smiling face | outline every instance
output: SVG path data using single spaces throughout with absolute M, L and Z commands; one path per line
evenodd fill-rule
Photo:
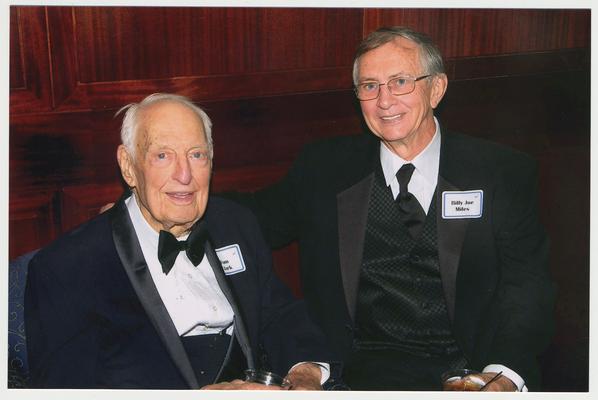
M 119 146 L 117 155 L 122 174 L 125 180 L 135 193 L 142 213 L 147 221 L 156 231 L 165 230 L 179 236 L 186 232 L 204 214 L 208 199 L 211 170 L 211 161 L 208 155 L 208 149 L 202 121 L 197 114 L 183 104 L 171 101 L 163 101 L 152 104 L 140 112 L 140 119 L 135 146 L 135 158 L 131 157 L 123 145 Z
M 435 131 L 435 126 L 433 118 L 433 110 L 438 105 L 444 94 L 447 84 L 446 74 L 438 74 L 416 82 L 414 91 L 408 94 L 397 96 L 391 94 L 385 84 L 381 86 L 379 98 L 360 102 L 365 121 L 372 132 L 382 140 L 389 149 L 405 159 L 410 160 L 422 151 L 432 138 Z M 412 41 L 399 37 L 391 42 L 387 43 L 364 54 L 360 57 L 358 67 L 358 83 L 370 82 L 386 83 L 389 79 L 399 76 L 406 76 L 416 78 L 427 74 L 421 64 L 419 47 Z

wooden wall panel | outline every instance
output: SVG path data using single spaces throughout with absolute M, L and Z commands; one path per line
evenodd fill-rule
M 11 27 L 11 33 L 17 36 L 11 36 L 11 52 L 10 65 L 16 69 L 11 73 L 10 88 L 10 113 L 31 113 L 51 110 L 52 104 L 50 78 L 51 72 L 48 55 L 48 38 L 46 32 L 46 15 L 43 7 L 11 7 L 10 19 Z
M 50 191 L 37 191 L 39 192 L 22 195 L 12 192 L 9 194 L 9 230 L 10 234 L 9 239 L 9 258 L 11 259 L 42 246 L 47 244 L 56 237 L 56 222 L 54 216 L 54 193 Z
M 351 62 L 355 46 L 362 37 L 357 29 L 361 23 L 361 11 L 356 9 L 230 8 L 161 8 L 148 7 L 138 8 L 74 7 L 74 19 L 77 48 L 79 79 L 80 83 L 168 78 L 179 76 L 227 75 L 298 69 L 312 69 L 345 66 Z M 337 29 L 342 22 L 345 30 Z
M 10 147 L 10 190 L 22 192 L 45 187 L 57 189 L 66 184 L 113 181 L 118 178 L 119 174 L 114 163 L 116 148 L 119 141 L 119 121 L 113 118 L 114 112 L 105 112 L 62 114 L 46 114 L 11 116 L 10 123 L 11 140 Z
M 361 122 L 352 91 L 335 92 L 200 103 L 213 121 L 213 135 L 215 147 L 215 157 L 214 162 L 216 173 L 233 168 L 240 176 L 245 168 L 250 172 L 252 167 L 263 167 L 252 173 L 266 174 L 264 178 L 271 178 L 270 168 L 278 169 L 280 165 L 288 166 L 305 143 L 324 137 L 359 133 Z M 115 161 L 116 150 L 120 140 L 119 132 L 122 116 L 114 117 L 115 109 L 102 111 L 10 116 L 11 142 L 10 160 L 11 166 L 11 190 L 22 191 L 41 185 L 57 188 L 63 186 L 94 182 L 98 183 L 118 181 L 119 173 Z M 244 183 L 244 188 L 250 189 L 259 183 L 250 180 L 251 184 Z
M 187 8 L 118 7 L 50 7 L 48 13 L 49 31 L 54 43 L 51 50 L 54 65 L 65 65 L 64 69 L 53 72 L 58 110 L 68 110 L 117 106 L 156 91 L 176 92 L 201 100 L 210 100 L 347 88 L 351 85 L 347 72 L 356 46 L 360 39 L 362 11 L 355 9 Z M 337 29 L 341 23 L 347 30 Z
M 22 49 L 21 47 L 22 41 L 20 37 L 17 12 L 17 8 L 13 7 L 10 10 L 10 48 L 9 61 L 10 65 L 9 76 L 9 86 L 12 90 L 21 89 L 25 87 L 24 67 L 22 57 Z
M 364 20 L 364 35 L 380 26 L 403 25 L 428 33 L 435 41 L 445 58 L 465 57 L 543 51 L 567 48 L 586 47 L 590 39 L 590 10 L 552 10 L 530 9 L 366 9 Z

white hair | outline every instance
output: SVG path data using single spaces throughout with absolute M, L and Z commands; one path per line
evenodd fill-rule
M 211 133 L 212 123 L 208 115 L 198 106 L 185 96 L 165 93 L 155 93 L 145 97 L 140 103 L 132 103 L 125 106 L 118 110 L 115 116 L 124 111 L 125 113 L 121 128 L 121 141 L 131 156 L 135 157 L 135 145 L 139 122 L 139 112 L 156 103 L 161 102 L 173 102 L 181 104 L 187 107 L 194 112 L 195 112 L 202 122 L 207 142 L 209 158 L 213 160 L 213 143 Z

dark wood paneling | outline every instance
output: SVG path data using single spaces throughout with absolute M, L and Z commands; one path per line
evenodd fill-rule
M 230 75 L 273 71 L 333 68 L 350 64 L 355 46 L 362 37 L 357 29 L 361 26 L 362 11 L 358 9 L 235 8 L 193 8 L 115 7 L 74 7 L 79 78 L 80 83 L 169 78 L 181 76 Z
M 23 51 L 24 80 L 28 90 L 12 90 L 11 113 L 30 113 L 44 110 L 53 104 L 60 111 L 113 108 L 156 91 L 181 93 L 198 100 L 234 99 L 304 92 L 339 90 L 350 87 L 350 69 L 353 51 L 361 36 L 382 24 L 406 24 L 430 33 L 436 39 L 447 58 L 479 56 L 589 46 L 589 10 L 383 9 L 208 8 L 88 7 L 14 7 L 11 16 L 21 28 L 12 28 L 14 57 L 10 61 L 15 64 L 19 50 Z M 19 84 L 17 66 L 11 76 L 14 84 Z M 41 107 L 32 102 L 31 94 L 42 100 Z M 35 60 L 35 71 L 29 61 Z M 52 50 L 47 54 L 48 41 Z
M 460 58 L 449 61 L 450 66 L 448 74 L 450 80 L 456 80 L 489 78 L 522 75 L 528 76 L 563 71 L 580 71 L 587 70 L 590 63 L 590 53 L 585 49 L 570 49 L 557 51 L 526 53 L 517 55 L 487 56 Z
M 47 244 L 56 237 L 56 231 L 54 215 L 54 192 L 38 191 L 25 194 L 19 194 L 11 192 L 9 196 L 10 203 L 9 208 L 9 258 L 12 259 L 20 255 Z
M 401 25 L 428 33 L 437 44 L 445 58 L 465 57 L 542 51 L 567 48 L 588 47 L 590 40 L 590 10 L 498 9 L 366 9 L 365 14 L 364 33 L 368 33 L 380 26 Z
M 47 187 L 58 188 L 67 184 L 112 181 L 118 179 L 119 174 L 114 163 L 117 145 L 119 141 L 119 122 L 112 117 L 114 112 L 104 112 L 64 114 L 46 114 L 11 116 L 10 123 L 10 187 L 11 191 L 25 191 L 31 188 Z
M 10 113 L 27 113 L 42 112 L 50 109 L 52 105 L 50 78 L 51 72 L 48 57 L 48 47 L 46 29 L 46 15 L 44 7 L 16 7 L 11 9 L 11 33 L 16 33 L 15 37 L 11 37 L 11 42 L 17 41 L 11 45 L 11 50 L 15 49 L 20 54 L 18 59 L 11 58 L 11 68 L 14 61 L 16 65 L 14 73 L 21 77 L 11 80 L 10 95 Z M 12 86 L 14 82 L 16 87 Z
M 100 209 L 110 203 L 114 203 L 122 194 L 124 190 L 123 186 L 119 183 L 113 183 L 109 184 L 93 184 L 64 187 L 61 191 L 60 208 L 61 231 L 65 232 L 70 230 L 100 213 Z
M 24 72 L 24 67 L 22 57 L 22 52 L 21 45 L 22 41 L 20 37 L 19 26 L 17 22 L 18 19 L 16 7 L 11 7 L 10 10 L 10 56 L 9 87 L 13 90 L 20 89 L 24 89 L 25 85 Z
M 322 137 L 356 133 L 360 131 L 360 118 L 358 113 L 353 111 L 356 105 L 351 91 L 336 92 L 201 103 L 213 122 L 213 135 L 215 146 L 215 156 L 214 163 L 216 174 L 228 169 L 250 172 L 252 167 L 260 167 L 259 173 L 271 178 L 269 168 L 289 164 L 304 144 Z M 11 176 L 11 190 L 21 191 L 31 187 L 59 187 L 93 182 L 98 183 L 117 181 L 119 174 L 115 161 L 116 150 L 120 140 L 119 132 L 121 116 L 113 118 L 115 110 L 106 111 L 10 116 L 11 149 L 10 154 Z M 141 101 L 141 95 L 134 100 Z M 248 187 L 256 187 L 254 182 Z
M 53 40 L 51 56 L 55 66 L 65 65 L 52 73 L 56 88 L 56 106 L 61 110 L 114 107 L 153 92 L 177 92 L 199 100 L 227 99 L 348 88 L 351 84 L 348 72 L 355 46 L 359 42 L 362 11 L 354 9 L 183 8 L 110 7 L 52 7 L 48 13 L 50 36 Z M 341 23 L 345 30 L 338 30 Z
M 47 7 L 48 23 L 48 34 L 50 45 L 50 51 L 49 55 L 52 65 L 52 75 L 53 101 L 54 106 L 59 106 L 70 97 L 77 88 L 79 77 L 77 69 L 76 39 L 74 30 L 73 15 L 73 7 Z

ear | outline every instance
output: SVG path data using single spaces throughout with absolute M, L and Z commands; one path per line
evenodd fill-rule
M 125 181 L 129 187 L 133 188 L 137 186 L 137 181 L 135 173 L 134 165 L 134 161 L 124 145 L 120 144 L 117 150 L 117 160 L 123 177 Z
M 442 73 L 437 75 L 433 77 L 432 82 L 431 94 L 430 99 L 430 105 L 434 110 L 438 105 L 442 99 L 446 91 L 448 84 L 448 80 L 446 74 Z

